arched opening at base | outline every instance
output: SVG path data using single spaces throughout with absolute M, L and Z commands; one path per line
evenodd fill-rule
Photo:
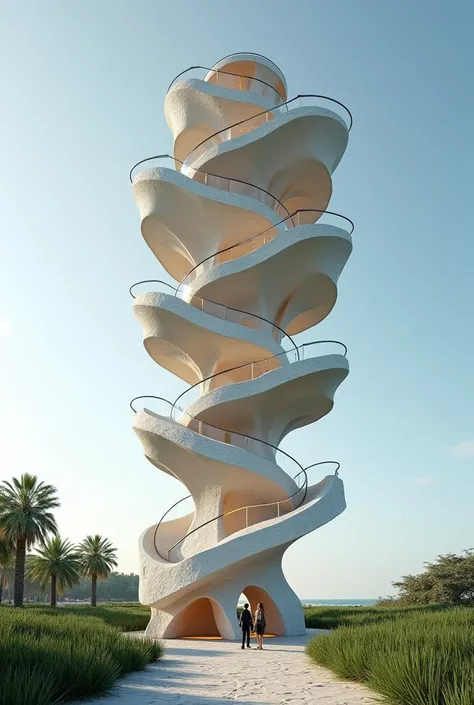
M 221 637 L 216 620 L 216 615 L 219 619 L 219 612 L 223 610 L 216 601 L 206 597 L 202 597 L 191 602 L 182 609 L 170 622 L 165 631 L 163 638 L 173 639 L 183 637 Z
M 246 599 L 250 604 L 250 610 L 254 616 L 258 602 L 264 603 L 265 615 L 267 625 L 266 630 L 269 634 L 279 636 L 285 636 L 286 632 L 283 618 L 279 609 L 274 601 L 266 590 L 258 586 L 247 586 L 242 592 Z

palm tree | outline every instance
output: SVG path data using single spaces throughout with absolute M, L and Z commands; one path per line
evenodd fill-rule
M 72 544 L 58 536 L 55 536 L 46 540 L 45 544 L 38 550 L 36 555 L 30 557 L 27 573 L 30 578 L 39 582 L 43 590 L 51 581 L 51 588 L 50 603 L 52 607 L 56 607 L 57 601 L 57 593 L 62 594 L 66 589 L 70 589 L 81 580 L 80 567 L 80 559 L 76 549 Z
M 3 588 L 8 586 L 12 579 L 14 562 L 14 546 L 12 542 L 5 537 L 5 532 L 0 528 L 0 605 L 3 597 Z
M 112 569 L 117 566 L 116 553 L 116 549 L 108 539 L 104 538 L 99 535 L 89 536 L 78 545 L 82 571 L 85 576 L 91 577 L 91 604 L 94 608 L 97 603 L 97 578 L 107 579 Z
M 15 544 L 14 607 L 23 607 L 24 591 L 26 549 L 31 547 L 37 542 L 43 543 L 49 534 L 57 535 L 57 527 L 55 519 L 50 510 L 59 506 L 56 490 L 53 486 L 38 481 L 36 476 L 25 473 L 19 479 L 13 478 L 11 483 L 4 481 L 0 486 L 0 525 L 5 533 L 5 537 Z

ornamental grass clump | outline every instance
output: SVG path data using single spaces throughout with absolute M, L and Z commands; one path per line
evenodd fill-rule
M 24 705 L 30 703 L 45 705 L 97 695 L 108 691 L 119 676 L 131 671 L 143 669 L 148 663 L 160 657 L 163 650 L 161 644 L 146 640 L 126 638 L 117 630 L 97 618 L 60 613 L 42 614 L 30 609 L 23 612 L 5 608 L 0 610 L 0 662 L 2 666 L 2 676 L 0 684 L 0 705 Z
M 336 629 L 333 633 L 316 637 L 308 644 L 307 653 L 316 662 L 331 669 L 339 676 L 365 683 L 385 697 L 387 702 L 397 705 L 471 705 L 474 701 L 474 610 L 467 607 L 440 611 L 408 610 L 394 619 L 385 619 L 363 625 L 353 624 Z

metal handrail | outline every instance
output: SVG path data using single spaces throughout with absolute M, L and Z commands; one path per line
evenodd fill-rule
M 239 121 L 217 131 L 200 142 L 189 152 L 184 161 L 184 166 L 189 167 L 188 161 L 192 154 L 204 144 L 218 135 L 224 132 L 268 113 L 273 113 L 272 109 L 262 111 L 248 118 Z M 298 95 L 289 100 L 284 103 L 275 106 L 275 108 L 282 108 L 301 98 L 317 98 L 327 100 L 340 106 L 346 111 L 349 117 L 349 121 L 344 120 L 349 133 L 353 123 L 353 118 L 349 109 L 341 102 L 336 99 L 320 94 L 298 94 Z
M 197 382 L 189 387 L 176 398 L 172 411 L 172 417 L 174 420 L 174 409 L 177 403 L 188 393 L 200 385 L 210 380 L 219 376 L 245 367 L 249 367 L 287 354 L 285 350 L 284 352 L 273 355 L 257 360 L 232 367 L 209 376 Z M 333 344 L 340 345 L 344 351 L 344 358 L 347 354 L 347 346 L 340 341 L 332 340 L 318 340 L 300 345 L 297 349 L 297 362 L 301 360 L 300 350 L 313 345 L 324 344 Z
M 164 402 L 172 407 L 169 415 L 170 419 L 175 420 L 172 414 L 174 408 L 176 408 L 184 414 L 190 419 L 198 422 L 202 426 L 208 427 L 222 432 L 232 434 L 241 438 L 259 443 L 283 455 L 297 465 L 300 469 L 300 474 L 304 469 L 299 462 L 288 453 L 267 441 L 245 434 L 216 426 L 191 415 L 184 410 L 176 406 L 176 401 L 174 404 L 165 398 L 154 395 L 140 395 L 134 398 L 128 403 L 131 409 L 134 413 L 138 413 L 133 404 L 140 399 L 153 399 Z
M 348 222 L 350 226 L 349 234 L 350 236 L 354 232 L 355 226 L 351 219 L 339 213 L 327 210 L 317 209 L 308 209 L 299 209 L 266 229 L 239 242 L 217 251 L 207 257 L 193 267 L 180 282 L 176 290 L 178 292 L 195 270 L 196 270 L 207 261 L 222 254 L 262 236 L 281 225 L 286 223 L 290 218 L 293 224 L 293 227 L 298 227 L 293 219 L 301 213 L 307 213 L 311 212 L 330 215 L 340 218 Z M 287 232 L 288 228 L 284 231 Z
M 299 357 L 298 347 L 293 339 L 283 328 L 259 315 L 247 312 L 233 307 L 229 307 L 219 303 L 193 295 L 193 298 L 222 308 L 226 310 L 233 311 L 248 316 L 253 317 L 270 325 L 277 329 L 282 334 L 282 338 L 287 337 Z M 161 280 L 143 280 L 133 284 L 129 289 L 129 292 L 133 299 L 136 298 L 132 291 L 136 286 L 147 283 L 158 283 L 166 286 L 175 291 L 175 296 L 179 293 L 177 288 L 168 283 Z M 228 320 L 227 318 L 220 320 Z
M 178 409 L 190 419 L 197 421 L 202 425 L 225 433 L 229 433 L 242 438 L 246 440 L 250 440 L 261 444 L 284 456 L 300 468 L 300 470 L 294 477 L 295 481 L 305 470 L 298 461 L 285 451 L 270 443 L 252 436 L 243 434 L 216 426 L 207 422 L 203 422 L 199 419 L 188 414 L 182 409 Z M 133 403 L 141 399 L 153 399 L 164 402 L 171 406 L 169 417 L 174 420 L 173 411 L 176 407 L 176 403 L 174 404 L 165 398 L 152 395 L 141 395 L 132 399 L 129 404 L 132 411 L 138 413 Z M 165 513 L 156 527 L 154 534 L 154 543 L 155 549 L 159 556 L 164 560 L 169 560 L 160 553 L 156 543 L 156 537 L 159 526 L 167 514 L 178 504 L 191 496 L 189 495 L 178 502 Z
M 261 79 L 252 76 L 248 76 L 244 74 L 239 74 L 219 69 L 212 68 L 201 66 L 191 66 L 179 73 L 172 81 L 168 87 L 167 92 L 168 93 L 174 84 L 180 77 L 189 72 L 193 70 L 199 69 L 204 70 L 217 74 L 223 74 L 240 78 L 244 78 L 261 83 L 272 89 L 284 102 L 285 97 L 281 95 L 279 91 L 273 86 L 269 83 Z
M 231 179 L 227 177 L 215 174 L 199 169 L 194 169 L 194 172 L 199 173 L 216 178 L 249 186 L 265 194 L 275 201 L 290 217 L 290 214 L 288 210 L 280 200 L 268 191 L 249 182 L 244 181 L 240 179 Z M 141 160 L 132 166 L 129 173 L 129 179 L 132 184 L 134 183 L 133 172 L 136 167 L 146 162 L 154 160 L 168 158 L 184 166 L 184 162 L 173 156 L 168 154 L 159 154 Z
M 305 476 L 305 484 L 288 498 L 279 502 L 265 503 L 267 504 L 251 505 L 245 506 L 220 514 L 213 518 L 201 524 L 190 531 L 183 537 L 177 541 L 167 551 L 168 556 L 167 560 L 170 561 L 169 557 L 172 550 L 187 538 L 194 533 L 206 526 L 224 517 L 241 511 L 246 510 L 246 519 L 248 522 L 248 510 L 254 508 L 266 506 L 278 506 L 278 512 L 280 503 L 290 501 L 304 488 L 305 490 L 305 494 L 301 502 L 295 509 L 298 509 L 304 501 L 306 496 L 308 483 L 306 473 Z
M 253 52 L 239 52 L 235 53 L 234 51 L 234 53 L 227 55 L 221 59 L 217 62 L 216 63 L 218 64 L 225 60 L 225 59 L 230 58 L 236 55 L 241 54 L 256 56 L 264 59 L 274 65 L 276 69 L 280 72 L 281 76 L 283 76 L 283 72 L 282 71 L 278 66 L 277 64 L 267 57 L 259 53 Z
M 157 546 L 156 542 L 156 538 L 158 530 L 160 526 L 163 522 L 166 516 L 178 505 L 188 499 L 192 497 L 191 494 L 179 500 L 169 508 L 161 518 L 155 528 L 153 540 L 155 549 L 158 555 L 164 560 L 169 560 L 163 556 L 160 552 Z
M 172 547 L 168 551 L 168 557 L 164 557 L 160 552 L 156 543 L 156 539 L 158 531 L 166 516 L 177 506 L 188 499 L 192 498 L 191 494 L 181 499 L 171 506 L 160 519 L 155 528 L 153 541 L 156 552 L 163 560 L 169 561 L 169 554 L 174 547 L 185 538 L 193 532 L 190 532 Z M 299 476 L 304 472 L 307 480 L 307 471 L 314 467 L 326 464 L 334 464 L 337 466 L 334 473 L 337 478 L 339 475 L 340 463 L 337 461 L 320 461 L 305 468 L 292 478 L 296 481 Z M 246 509 L 261 506 L 270 506 L 276 503 L 266 503 L 268 504 L 252 505 L 247 505 L 223 514 L 217 518 Z M 297 492 L 285 500 L 280 500 L 279 504 L 292 499 L 303 487 L 303 485 Z M 194 531 L 206 524 L 203 524 L 192 531 Z
M 277 506 L 277 517 L 281 517 L 280 510 L 280 505 L 286 502 L 293 500 L 299 492 L 304 489 L 304 494 L 302 499 L 293 511 L 301 507 L 305 500 L 307 495 L 308 485 L 308 477 L 306 471 L 307 470 L 318 465 L 329 464 L 336 464 L 335 476 L 337 476 L 341 464 L 337 461 L 321 461 L 305 468 L 292 479 L 296 480 L 299 475 L 304 474 L 305 478 L 304 483 L 300 488 L 286 499 L 274 502 L 251 505 L 246 505 L 223 513 L 201 524 L 190 531 L 183 537 L 177 541 L 168 550 L 168 562 L 171 551 L 191 535 L 207 525 L 232 514 L 245 510 L 246 514 L 246 528 L 248 528 L 248 510 L 261 507 L 266 507 Z

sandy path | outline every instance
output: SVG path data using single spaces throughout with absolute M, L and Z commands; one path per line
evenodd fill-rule
M 247 705 L 362 705 L 374 704 L 376 700 L 372 693 L 364 687 L 356 684 L 339 681 L 328 671 L 311 663 L 304 653 L 305 642 L 318 631 L 309 629 L 306 637 L 270 639 L 265 643 L 265 650 L 261 652 L 254 649 L 242 651 L 238 644 L 220 641 L 199 641 L 189 640 L 167 641 L 165 657 L 145 670 L 122 679 L 110 695 L 96 700 L 82 701 L 82 705 L 219 705 L 231 702 Z

